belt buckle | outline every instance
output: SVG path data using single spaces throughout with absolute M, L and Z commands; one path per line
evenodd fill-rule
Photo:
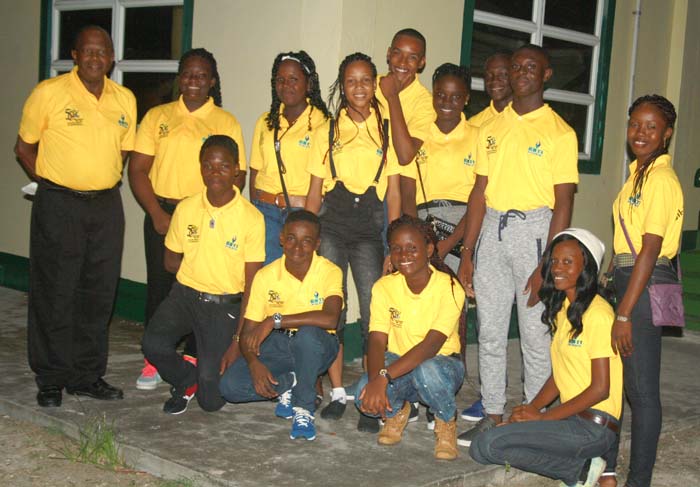
M 198 298 L 201 301 L 207 303 L 212 303 L 215 301 L 211 299 L 204 293 L 200 292 Z
M 285 208 L 286 206 L 286 202 L 284 198 L 284 194 L 283 193 L 279 193 L 277 194 L 276 194 L 274 199 L 275 205 L 279 208 Z

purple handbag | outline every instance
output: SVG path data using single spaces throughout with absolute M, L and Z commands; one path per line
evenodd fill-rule
M 685 327 L 685 322 L 684 307 L 682 297 L 682 287 L 681 278 L 680 259 L 677 260 L 677 274 L 678 282 L 674 283 L 659 283 L 647 285 L 652 316 L 652 323 L 656 326 L 666 326 Z M 637 254 L 633 246 L 625 225 L 624 220 L 619 212 L 619 219 L 628 245 L 635 260 L 637 259 Z

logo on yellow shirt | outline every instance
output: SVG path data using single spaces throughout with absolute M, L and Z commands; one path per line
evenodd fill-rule
M 279 307 L 283 306 L 284 302 L 281 300 L 279 292 L 278 292 L 274 290 L 269 290 L 268 293 L 268 303 L 272 306 Z
M 378 148 L 376 151 L 377 156 L 381 157 L 383 156 L 383 152 L 381 148 Z
M 577 338 L 572 338 L 568 341 L 568 345 L 572 347 L 576 347 L 579 348 L 583 346 L 583 342 L 581 339 Z
M 487 153 L 492 154 L 490 153 L 495 153 L 497 149 L 497 145 L 495 137 L 494 137 L 490 135 L 486 137 L 487 146 L 486 144 L 486 149 Z
M 401 313 L 398 309 L 391 307 L 389 308 L 390 318 L 390 322 L 391 326 L 399 328 L 403 327 L 402 326 L 403 321 L 401 319 Z
M 310 148 L 311 144 L 310 136 L 307 134 L 304 138 L 299 140 L 298 143 L 299 146 L 307 149 Z
M 226 241 L 226 244 L 225 244 L 228 249 L 234 250 L 238 250 L 237 236 L 233 236 L 230 240 Z
M 639 192 L 635 194 L 630 196 L 627 201 L 629 205 L 633 206 L 634 207 L 638 207 L 641 203 L 641 192 Z
M 158 138 L 162 138 L 167 137 L 169 134 L 169 127 L 167 123 L 161 123 L 159 126 Z
M 310 301 L 310 304 L 314 306 L 322 305 L 324 301 L 323 297 L 319 295 L 319 292 L 315 291 L 313 297 Z
M 470 152 L 467 157 L 465 157 L 463 161 L 464 165 L 469 166 L 473 166 L 475 165 L 475 161 L 472 156 L 472 153 Z
M 416 155 L 416 162 L 419 164 L 424 164 L 428 161 L 428 157 L 427 152 L 422 146 L 418 151 Z
M 537 141 L 535 145 L 533 146 L 528 147 L 528 154 L 535 155 L 539 157 L 543 157 L 543 151 L 541 148 L 541 142 Z
M 83 124 L 83 119 L 81 118 L 78 109 L 66 108 L 65 111 L 67 123 L 68 126 L 79 126 Z
M 128 128 L 129 127 L 129 123 L 127 122 L 124 114 L 121 114 L 120 118 L 118 122 L 119 125 L 124 128 Z
M 199 230 L 197 226 L 193 224 L 189 224 L 187 227 L 187 232 L 186 237 L 188 242 L 193 243 L 194 243 L 198 242 L 200 237 Z

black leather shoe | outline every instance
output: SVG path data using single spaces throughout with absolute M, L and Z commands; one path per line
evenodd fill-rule
M 120 389 L 112 386 L 101 378 L 92 384 L 86 386 L 70 387 L 66 387 L 66 392 L 73 395 L 86 396 L 101 400 L 118 400 L 123 399 L 123 391 Z
M 38 405 L 42 407 L 60 407 L 62 403 L 62 391 L 60 387 L 52 385 L 41 387 L 39 391 L 36 396 Z

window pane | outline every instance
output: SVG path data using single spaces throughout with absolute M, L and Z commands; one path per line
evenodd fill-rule
M 470 96 L 470 100 L 465 110 L 465 115 L 468 119 L 480 112 L 489 105 L 490 101 L 489 97 L 485 91 L 478 91 L 472 90 Z
M 474 22 L 473 29 L 472 40 L 471 63 L 472 76 L 483 78 L 484 73 L 483 70 L 485 61 L 489 55 L 499 50 L 504 49 L 514 50 L 522 45 L 530 42 L 530 34 Z
M 133 92 L 137 100 L 138 116 L 139 123 L 148 110 L 155 106 L 172 101 L 177 98 L 177 86 L 174 82 L 177 73 L 141 73 L 127 72 L 123 74 L 123 84 Z
M 543 42 L 543 47 L 549 52 L 553 74 L 547 85 L 548 88 L 552 88 L 583 93 L 589 93 L 591 73 L 591 64 L 593 52 L 592 47 L 561 40 L 544 37 Z
M 109 8 L 105 9 L 97 9 L 70 11 L 60 11 L 59 38 L 59 59 L 71 59 L 70 52 L 73 46 L 74 39 L 80 29 L 88 25 L 96 25 L 111 33 L 112 15 L 112 10 Z
M 511 0 L 476 0 L 475 5 L 475 9 L 525 20 L 532 20 L 532 10 L 533 0 L 519 0 L 515 1 Z
M 557 113 L 560 116 L 575 130 L 578 140 L 578 151 L 583 153 L 584 147 L 585 135 L 588 106 L 584 105 L 577 105 L 569 103 L 565 103 L 552 101 L 546 101 Z
M 163 7 L 126 8 L 124 47 L 124 59 L 142 60 L 147 59 L 167 59 L 178 60 L 182 54 L 181 49 L 183 20 L 182 22 L 183 6 L 167 6 Z
M 578 31 L 593 34 L 595 30 L 595 24 L 597 0 L 546 0 L 545 11 L 545 24 L 549 25 Z

